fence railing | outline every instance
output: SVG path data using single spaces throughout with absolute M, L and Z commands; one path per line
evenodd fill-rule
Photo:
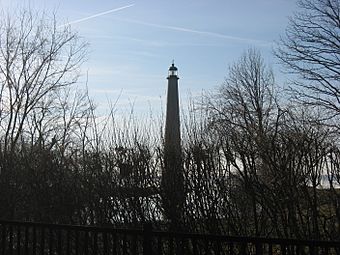
M 259 255 L 263 254 L 270 255 L 328 255 L 336 254 L 340 255 L 340 242 L 329 241 L 301 240 L 266 238 L 243 237 L 165 232 L 152 230 L 151 225 L 146 224 L 143 229 L 123 229 L 107 227 L 81 226 L 37 223 L 0 220 L 0 254 L 4 255 L 27 254 L 41 255 L 46 254 L 73 254 L 86 255 L 99 254 L 106 255 L 110 254 L 129 255 L 160 255 L 167 254 L 171 255 L 198 254 L 208 254 L 215 255 L 219 254 L 238 255 L 249 254 Z

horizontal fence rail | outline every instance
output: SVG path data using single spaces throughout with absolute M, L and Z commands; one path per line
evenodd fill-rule
M 161 255 L 165 254 L 174 255 L 185 255 L 183 254 L 204 255 L 208 254 L 215 255 L 221 254 L 236 255 L 260 255 L 264 254 L 269 255 L 340 255 L 340 242 L 330 241 L 301 240 L 289 239 L 263 238 L 197 234 L 164 232 L 152 230 L 151 225 L 146 224 L 143 229 L 123 229 L 108 227 L 82 226 L 52 224 L 10 221 L 0 220 L 0 255 L 31 254 L 37 255 L 50 254 L 69 254 L 90 255 L 95 254 L 106 255 L 110 254 L 129 255 Z

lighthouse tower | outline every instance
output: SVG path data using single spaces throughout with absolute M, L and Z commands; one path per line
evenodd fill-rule
M 178 69 L 175 66 L 173 62 L 171 66 L 170 66 L 167 79 L 168 79 L 167 103 L 166 114 L 165 137 L 165 149 L 170 151 L 173 153 L 180 153 L 180 123 L 179 110 L 178 87 L 178 77 L 177 73 Z
M 183 176 L 181 157 L 180 121 L 179 112 L 178 81 L 179 80 L 177 72 L 178 71 L 173 62 L 169 69 L 167 80 L 168 80 L 167 102 L 166 115 L 164 149 L 164 166 L 162 174 L 162 189 L 165 215 L 169 221 L 170 230 L 176 231 L 180 230 L 181 222 L 183 211 L 183 207 L 185 196 L 184 197 Z

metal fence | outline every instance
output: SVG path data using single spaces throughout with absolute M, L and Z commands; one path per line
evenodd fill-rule
M 37 255 L 50 254 L 77 254 L 82 255 L 103 254 L 136 255 L 134 254 L 146 255 L 167 254 L 171 255 L 198 254 L 209 254 L 213 255 L 222 254 L 235 255 L 252 254 L 256 255 L 265 254 L 271 255 L 275 254 L 282 255 L 320 255 L 335 254 L 340 255 L 340 242 L 330 241 L 301 240 L 226 236 L 182 233 L 176 233 L 157 231 L 152 230 L 151 225 L 146 224 L 143 229 L 122 229 L 107 227 L 81 226 L 37 223 L 0 220 L 0 254 L 8 254 L 12 255 L 19 254 L 31 254 Z

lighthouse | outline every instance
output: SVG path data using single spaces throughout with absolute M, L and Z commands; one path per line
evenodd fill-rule
M 181 156 L 180 116 L 179 111 L 178 79 L 179 81 L 177 66 L 176 68 L 173 62 L 169 69 L 167 78 L 168 82 L 166 114 L 166 118 L 164 140 L 164 165 L 162 173 L 162 191 L 163 203 L 166 217 L 169 221 L 169 226 L 170 230 L 176 231 L 180 230 L 181 223 L 183 212 L 183 207 L 185 198 L 184 193 L 184 189 L 183 172 Z
M 173 62 L 169 69 L 167 78 L 168 82 L 167 99 L 166 115 L 165 136 L 165 150 L 171 151 L 173 153 L 180 153 L 180 126 L 179 107 L 178 84 L 178 71 L 177 66 L 176 68 Z

